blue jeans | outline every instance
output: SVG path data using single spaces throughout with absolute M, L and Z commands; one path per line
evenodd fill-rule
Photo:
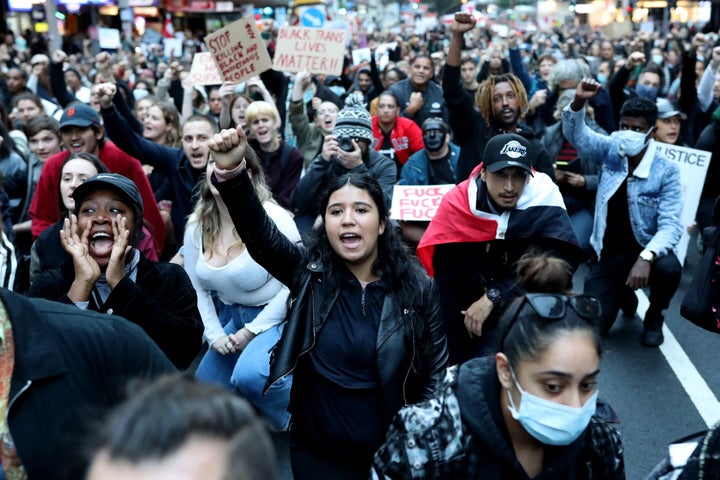
M 218 385 L 233 391 L 237 391 L 257 408 L 277 430 L 287 430 L 291 416 L 287 410 L 293 376 L 289 376 L 276 383 L 264 397 L 262 392 L 269 373 L 269 351 L 279 340 L 283 325 L 269 329 L 255 337 L 241 353 L 223 355 L 210 348 L 202 359 L 195 374 L 196 378 L 201 381 Z M 218 316 L 226 334 L 235 333 L 257 316 L 264 307 L 252 307 L 240 305 L 227 305 L 218 302 Z
M 292 375 L 286 376 L 274 383 L 267 393 L 263 395 L 263 390 L 269 375 L 269 365 L 270 351 L 279 340 L 285 325 L 280 324 L 258 335 L 252 340 L 241 354 L 235 366 L 230 379 L 233 386 L 239 391 L 241 395 L 254 405 L 276 430 L 284 431 L 288 429 L 290 421 L 290 414 L 288 408 L 292 383 Z
M 578 240 L 580 247 L 588 254 L 592 253 L 592 249 L 589 242 L 593 227 L 594 215 L 593 211 L 588 209 L 581 209 L 570 215 L 570 219 L 573 230 Z

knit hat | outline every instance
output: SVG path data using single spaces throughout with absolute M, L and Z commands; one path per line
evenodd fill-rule
M 507 133 L 494 136 L 487 144 L 484 152 L 483 163 L 486 170 L 490 172 L 496 172 L 505 168 L 512 167 L 517 167 L 526 171 L 532 176 L 531 161 L 529 154 L 530 144 L 527 139 L 519 135 L 512 133 Z
M 354 92 L 345 99 L 345 107 L 338 113 L 333 133 L 337 137 L 350 137 L 356 139 L 367 140 L 371 145 L 374 139 L 372 129 L 371 117 L 364 103 L 362 94 L 358 92 Z

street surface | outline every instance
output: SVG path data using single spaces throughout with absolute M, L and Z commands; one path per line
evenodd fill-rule
M 626 474 L 628 480 L 643 479 L 662 458 L 669 443 L 687 435 L 707 428 L 720 420 L 720 405 L 717 398 L 720 393 L 720 364 L 716 355 L 720 350 L 720 336 L 702 330 L 680 316 L 680 304 L 700 257 L 695 242 L 691 240 L 681 285 L 665 315 L 665 343 L 658 349 L 644 348 L 639 341 L 642 330 L 642 316 L 648 304 L 647 298 L 641 293 L 639 311 L 634 319 L 624 318 L 621 313 L 608 337 L 603 342 L 604 353 L 599 383 L 600 395 L 612 405 L 621 419 L 620 428 L 625 448 Z M 585 270 L 583 267 L 576 276 L 576 290 L 581 292 Z

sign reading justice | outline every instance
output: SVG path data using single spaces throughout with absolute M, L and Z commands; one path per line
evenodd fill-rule
M 252 17 L 242 18 L 219 30 L 206 36 L 205 41 L 215 62 L 223 80 L 228 82 L 239 83 L 251 77 L 256 76 L 272 67 L 272 63 L 262 38 Z

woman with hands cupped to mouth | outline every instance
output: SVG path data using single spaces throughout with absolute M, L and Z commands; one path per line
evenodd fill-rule
M 147 260 L 135 246 L 142 232 L 143 204 L 139 190 L 130 179 L 115 173 L 101 173 L 86 179 L 71 192 L 75 202 L 75 213 L 65 220 L 60 235 L 62 246 L 70 257 L 60 268 L 44 271 L 31 285 L 28 295 L 73 304 L 78 307 L 121 316 L 140 326 L 178 368 L 187 368 L 201 348 L 203 327 L 197 307 L 197 298 L 189 278 L 181 266 Z

